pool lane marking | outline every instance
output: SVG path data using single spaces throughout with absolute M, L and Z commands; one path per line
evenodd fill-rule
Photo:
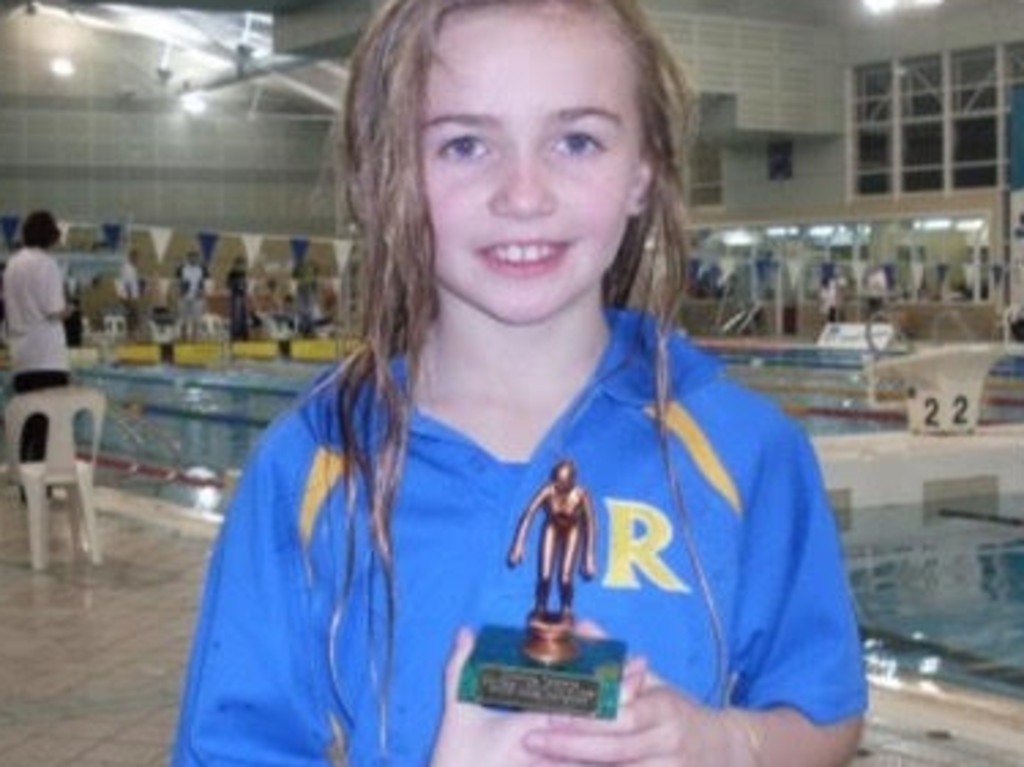
M 119 470 L 129 474 L 136 474 L 149 477 L 162 479 L 166 481 L 193 487 L 210 487 L 223 488 L 224 484 L 222 479 L 190 477 L 179 470 L 152 464 L 148 464 L 108 455 L 99 455 L 96 462 L 99 467 L 110 469 Z

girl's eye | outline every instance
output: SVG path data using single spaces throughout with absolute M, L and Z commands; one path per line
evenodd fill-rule
M 442 157 L 454 159 L 472 159 L 482 156 L 484 152 L 484 145 L 478 138 L 471 136 L 460 136 L 447 141 L 441 146 L 440 153 Z
M 579 132 L 574 133 L 570 133 L 561 138 L 558 143 L 558 149 L 568 155 L 575 156 L 592 154 L 601 148 L 600 143 L 590 134 Z

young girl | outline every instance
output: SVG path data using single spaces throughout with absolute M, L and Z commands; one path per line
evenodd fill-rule
M 365 236 L 366 345 L 270 429 L 252 456 L 226 519 L 211 567 L 186 688 L 175 765 L 553 765 L 839 765 L 851 757 L 866 699 L 858 640 L 835 531 L 810 442 L 775 406 L 723 378 L 721 367 L 670 328 L 684 261 L 681 141 L 688 101 L 670 57 L 645 23 L 635 0 L 394 0 L 379 12 L 354 56 L 346 120 L 348 194 Z M 564 460 L 571 460 L 594 508 L 595 573 L 576 587 L 572 606 L 579 629 L 627 641 L 630 655 L 617 718 L 612 721 L 493 710 L 457 701 L 455 687 L 477 629 L 485 624 L 522 626 L 534 603 L 535 579 L 526 567 L 510 568 L 505 561 L 523 511 Z M 627 300 L 647 306 L 647 314 L 626 309 Z M 525 549 L 536 562 L 536 533 Z

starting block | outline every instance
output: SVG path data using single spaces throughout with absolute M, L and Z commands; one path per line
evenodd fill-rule
M 919 434 L 961 434 L 974 432 L 978 425 L 984 388 L 989 371 L 1006 352 L 1002 346 L 990 344 L 947 344 L 898 357 L 883 358 L 872 362 L 869 373 L 876 381 L 897 381 L 906 389 L 908 426 L 911 432 Z

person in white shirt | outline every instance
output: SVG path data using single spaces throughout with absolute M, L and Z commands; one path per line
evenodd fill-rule
M 134 338 L 138 335 L 140 322 L 140 308 L 142 293 L 142 284 L 138 269 L 138 252 L 132 249 L 121 268 L 119 277 L 120 295 L 122 301 L 129 336 Z
M 207 268 L 199 262 L 199 254 L 194 251 L 189 251 L 186 261 L 178 270 L 179 299 L 179 313 L 183 328 L 185 338 L 190 341 L 194 341 L 197 336 L 199 320 L 205 310 L 205 282 L 208 276 Z
M 835 323 L 839 321 L 839 310 L 841 301 L 840 292 L 840 280 L 833 274 L 823 283 L 820 292 L 820 296 L 822 312 L 825 316 L 828 323 Z
M 22 247 L 9 260 L 4 277 L 3 291 L 6 311 L 7 333 L 13 373 L 12 386 L 15 393 L 68 385 L 70 378 L 69 356 L 63 321 L 68 313 L 63 277 L 57 261 L 47 252 L 61 241 L 61 232 L 52 213 L 46 210 L 29 213 L 22 226 Z M 37 415 L 29 419 L 22 433 L 20 455 L 22 461 L 38 461 L 45 457 L 48 426 L 45 416 Z
M 880 266 L 869 272 L 866 282 L 867 308 L 869 317 L 883 309 L 889 288 L 887 275 L 884 268 Z

